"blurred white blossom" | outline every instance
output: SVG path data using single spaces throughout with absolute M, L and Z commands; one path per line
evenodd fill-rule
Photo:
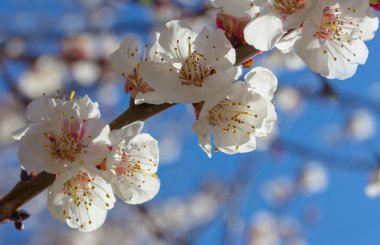
M 249 231 L 249 244 L 252 245 L 308 245 L 302 235 L 302 231 L 298 221 L 291 217 L 277 217 L 270 213 L 265 211 L 260 211 L 253 216 L 251 223 L 251 227 Z
M 301 94 L 297 89 L 290 87 L 283 87 L 278 90 L 276 98 L 276 104 L 280 110 L 284 111 L 282 112 L 292 113 L 296 112 L 300 110 L 303 104 L 303 98 Z
M 42 96 L 43 93 L 48 94 L 52 94 L 59 90 L 63 87 L 64 83 L 65 66 L 61 61 L 53 57 L 45 56 L 40 56 L 31 70 L 29 70 L 20 77 L 18 86 L 20 91 L 25 95 L 30 98 L 36 98 Z
M 307 193 L 312 194 L 324 191 L 327 188 L 329 180 L 328 174 L 326 169 L 320 163 L 316 162 L 310 162 L 305 165 L 301 170 L 301 172 L 298 180 L 298 184 L 302 191 L 306 192 Z
M 294 182 L 288 177 L 283 176 L 275 179 L 264 182 L 264 183 L 261 187 L 261 192 L 264 198 L 273 205 L 276 205 L 285 203 L 292 199 L 294 195 L 295 189 L 296 187 Z
M 367 140 L 373 137 L 375 134 L 377 130 L 377 125 L 376 120 L 373 114 L 369 111 L 365 109 L 357 109 L 357 110 L 353 112 L 349 120 L 348 125 L 348 133 L 355 139 L 360 141 Z
M 79 83 L 81 86 L 86 87 L 92 86 L 99 78 L 101 73 L 101 70 L 99 66 L 95 62 L 87 61 L 76 61 L 72 66 L 72 70 L 73 76 L 75 81 Z
M 365 194 L 370 198 L 375 198 L 379 196 L 380 196 L 380 167 L 376 167 L 376 168 L 372 170 L 371 174 L 371 178 L 369 182 L 365 188 Z

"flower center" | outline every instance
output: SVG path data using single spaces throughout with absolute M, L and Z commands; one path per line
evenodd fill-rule
M 83 144 L 83 139 L 86 122 L 85 119 L 79 126 L 74 122 L 70 122 L 74 119 L 68 120 L 70 121 L 65 121 L 64 126 L 61 130 L 61 133 L 59 137 L 56 137 L 45 132 L 44 135 L 49 141 L 50 145 L 46 145 L 46 147 L 50 147 L 51 155 L 52 159 L 69 160 L 67 161 L 74 162 L 82 151 L 86 152 L 85 149 L 88 146 Z
M 349 47 L 352 39 L 350 35 L 352 31 L 359 28 L 359 24 L 356 23 L 352 20 L 344 17 L 344 14 L 346 11 L 354 13 L 357 11 L 353 8 L 341 9 L 343 8 L 334 8 L 326 7 L 323 11 L 323 15 L 321 21 L 319 29 L 314 35 L 315 38 L 319 39 L 320 43 L 324 46 L 323 54 L 331 54 L 334 58 L 335 61 L 338 58 L 333 54 L 337 52 L 349 61 L 350 61 L 351 57 L 357 55 L 351 51 Z
M 86 211 L 94 204 L 93 198 L 100 198 L 104 203 L 105 207 L 109 207 L 110 205 L 108 201 L 111 197 L 105 190 L 102 186 L 96 184 L 94 176 L 92 178 L 88 172 L 79 171 L 77 175 L 65 182 L 63 186 L 63 190 L 65 197 L 69 197 L 72 203 L 78 208 L 82 205 L 84 205 Z M 71 219 L 66 209 L 64 209 L 63 214 L 67 219 Z M 94 193 L 97 189 L 104 193 L 105 192 L 104 196 L 98 193 Z M 76 222 L 80 222 L 79 216 L 77 217 Z M 93 223 L 89 219 L 89 224 Z M 84 223 L 80 226 L 83 227 Z
M 208 121 L 210 126 L 220 129 L 226 133 L 241 134 L 241 133 L 249 135 L 253 133 L 255 129 L 254 121 L 257 121 L 258 115 L 253 112 L 251 105 L 246 105 L 242 103 L 237 103 L 227 99 L 223 99 L 225 100 L 215 106 L 209 111 L 208 116 Z
M 155 90 L 154 89 L 150 87 L 148 83 L 143 79 L 139 71 L 139 66 L 141 64 L 138 64 L 138 66 L 135 68 L 133 73 L 131 74 L 126 75 L 126 79 L 125 90 L 128 91 L 133 91 L 131 92 L 135 95 L 134 96 L 139 92 L 140 92 L 144 94 L 148 92 L 152 92 Z
M 116 176 L 120 178 L 123 178 L 127 176 L 129 177 L 133 177 L 135 172 L 141 171 L 141 163 L 139 162 L 140 161 L 136 162 L 132 159 L 130 157 L 125 151 L 124 149 L 121 149 L 121 158 L 120 158 L 118 163 L 114 169 Z
M 305 0 L 274 0 L 273 2 L 275 9 L 276 9 L 283 15 L 287 16 L 292 14 L 298 10 L 303 9 L 305 6 Z
M 208 77 L 216 73 L 215 69 L 211 67 L 206 65 L 206 59 L 203 54 L 196 52 L 198 51 L 194 51 L 182 64 L 182 66 L 179 72 L 179 78 L 181 81 L 183 86 L 184 85 L 192 85 L 198 87 L 202 87 L 203 85 L 204 80 Z

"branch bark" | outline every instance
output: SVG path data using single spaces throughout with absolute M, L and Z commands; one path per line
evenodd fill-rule
M 20 180 L 11 191 L 0 199 L 0 222 L 4 222 L 10 219 L 10 218 L 20 207 L 50 186 L 55 181 L 55 175 L 46 172 L 42 172 L 28 180 Z M 128 109 L 122 114 L 110 123 L 111 129 L 117 129 L 139 120 L 144 121 L 165 110 L 173 106 L 175 104 L 167 104 L 155 105 L 147 104 L 135 105 L 132 103 Z M 236 60 L 236 65 L 240 65 L 246 60 L 261 52 L 248 44 L 237 49 L 236 50 L 237 55 Z

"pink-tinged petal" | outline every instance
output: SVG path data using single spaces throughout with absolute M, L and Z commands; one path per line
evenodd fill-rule
M 120 144 L 119 146 L 114 146 L 114 149 L 107 159 L 107 164 L 109 171 L 106 178 L 111 182 L 117 196 L 125 202 L 131 204 L 139 204 L 147 201 L 153 198 L 158 193 L 160 186 L 159 180 L 155 174 L 157 170 L 159 159 L 158 142 L 149 135 L 147 134 L 138 134 L 128 145 L 124 144 Z

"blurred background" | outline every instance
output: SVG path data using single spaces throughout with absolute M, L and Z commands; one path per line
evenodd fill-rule
M 263 66 L 272 69 L 279 79 L 279 87 L 275 98 L 278 122 L 272 136 L 258 141 L 258 150 L 249 154 L 231 156 L 216 152 L 211 160 L 199 147 L 196 136 L 191 129 L 195 119 L 192 106 L 178 105 L 146 122 L 145 130 L 159 140 L 161 190 L 154 200 L 139 206 L 128 205 L 119 201 L 109 213 L 105 224 L 98 230 L 89 234 L 81 233 L 55 221 L 47 209 L 46 192 L 40 195 L 23 208 L 32 215 L 25 223 L 25 230 L 17 231 L 12 222 L 0 225 L 0 244 L 134 244 L 179 244 L 318 245 L 342 244 L 349 245 L 378 245 L 380 241 L 380 145 L 379 139 L 380 85 L 379 64 L 380 50 L 380 36 L 368 43 L 370 55 L 366 64 L 360 67 L 354 77 L 345 81 L 326 80 L 309 70 L 297 56 L 276 51 L 266 53 L 255 58 L 254 66 Z M 128 107 L 129 97 L 124 92 L 124 81 L 110 70 L 108 58 L 124 36 L 131 35 L 138 37 L 142 45 L 151 43 L 155 31 L 168 21 L 174 19 L 186 19 L 196 28 L 207 26 L 214 28 L 216 11 L 204 0 L 58 0 L 1 0 L 0 5 L 0 135 L 0 196 L 8 192 L 19 179 L 20 171 L 16 156 L 17 147 L 10 136 L 11 132 L 25 125 L 25 106 L 33 99 L 45 93 L 54 95 L 57 90 L 66 91 L 75 90 L 78 95 L 88 94 L 92 99 L 99 102 L 104 120 L 109 122 Z

